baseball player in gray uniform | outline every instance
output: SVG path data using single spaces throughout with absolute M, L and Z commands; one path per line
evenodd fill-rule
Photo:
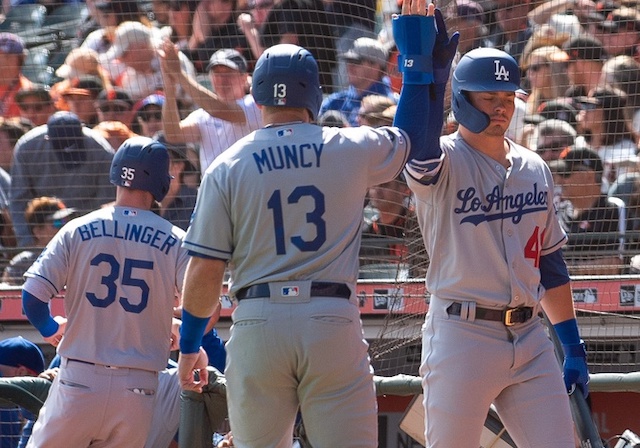
M 395 178 L 402 171 L 410 152 L 406 133 L 395 127 L 328 128 L 314 125 L 322 100 L 317 63 L 306 49 L 285 43 L 267 49 L 257 62 L 252 81 L 252 93 L 261 109 L 265 126 L 237 142 L 214 161 L 204 174 L 194 214 L 184 245 L 192 253 L 185 279 L 179 365 L 180 382 L 185 390 L 200 390 L 206 382 L 206 358 L 199 347 L 201 336 L 209 317 L 219 305 L 218 296 L 227 264 L 231 274 L 230 294 L 237 300 L 227 351 L 226 377 L 230 425 L 238 448 L 291 448 L 295 416 L 299 409 L 311 444 L 315 447 L 367 448 L 378 447 L 376 394 L 355 294 L 364 197 L 369 187 Z M 426 103 L 421 102 L 413 112 L 426 113 Z M 430 37 L 436 32 L 434 25 L 424 32 Z
M 47 341 L 57 347 L 62 360 L 60 373 L 56 378 L 34 428 L 28 447 L 94 446 L 109 447 L 144 447 L 151 422 L 159 371 L 166 367 L 172 342 L 178 336 L 172 334 L 172 316 L 175 294 L 180 291 L 188 258 L 187 252 L 180 246 L 185 233 L 150 210 L 154 201 L 161 201 L 170 187 L 169 158 L 165 145 L 145 137 L 135 137 L 125 141 L 114 156 L 109 178 L 117 187 L 115 206 L 103 208 L 73 220 L 62 228 L 27 272 L 22 298 L 26 315 Z M 64 302 L 66 318 L 51 316 L 47 305 L 53 295 L 61 292 L 66 287 Z
M 440 138 L 437 132 L 429 133 L 426 144 L 407 165 L 408 181 L 416 197 L 416 211 L 431 261 L 425 281 L 432 297 L 423 330 L 421 374 L 423 381 L 427 447 L 477 448 L 488 409 L 493 402 L 510 435 L 519 447 L 574 447 L 574 432 L 567 391 L 577 386 L 584 395 L 588 393 L 588 376 L 584 345 L 579 336 L 567 270 L 560 249 L 567 239 L 556 218 L 552 199 L 554 188 L 551 174 L 546 164 L 537 154 L 512 142 L 504 136 L 513 115 L 515 93 L 519 88 L 519 69 L 515 60 L 506 53 L 495 49 L 483 48 L 468 52 L 460 60 L 453 74 L 452 85 L 453 112 L 460 125 L 457 133 Z M 443 72 L 435 77 L 426 129 L 436 130 L 442 127 L 442 113 L 447 74 Z M 565 353 L 564 379 L 543 321 L 538 315 L 541 310 L 545 311 L 561 339 Z M 407 53 L 406 35 L 395 36 L 401 53 Z M 434 62 L 445 55 L 437 53 L 438 44 L 433 55 Z

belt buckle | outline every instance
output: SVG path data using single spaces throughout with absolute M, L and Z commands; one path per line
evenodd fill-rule
M 513 322 L 512 317 L 514 312 L 515 312 L 519 309 L 517 308 L 510 308 L 505 310 L 504 317 L 503 321 L 505 326 L 511 326 L 516 325 L 514 324 L 518 322 Z

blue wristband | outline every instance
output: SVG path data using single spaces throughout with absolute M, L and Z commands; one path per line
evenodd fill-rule
M 570 345 L 563 344 L 563 350 L 566 358 L 574 357 L 578 357 L 585 358 L 587 357 L 586 349 L 583 341 L 579 341 L 581 342 L 577 344 L 568 344 Z
M 559 323 L 554 325 L 553 326 L 560 341 L 563 345 L 567 345 L 580 344 L 581 342 L 580 338 L 577 324 L 577 320 L 574 318 Z
M 184 309 L 182 311 L 182 323 L 180 327 L 180 352 L 186 354 L 195 353 L 199 351 L 205 330 L 210 318 L 203 318 L 195 316 Z

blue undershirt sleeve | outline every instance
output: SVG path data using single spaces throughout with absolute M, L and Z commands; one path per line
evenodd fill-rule
M 59 327 L 58 323 L 53 318 L 50 313 L 49 307 L 47 303 L 42 301 L 27 291 L 23 289 L 22 294 L 22 303 L 25 314 L 29 320 L 40 333 L 44 337 L 49 337 L 56 333 Z
M 562 250 L 555 250 L 553 253 L 540 257 L 540 273 L 542 286 L 546 289 L 551 289 L 555 287 L 562 286 L 570 281 L 568 270 L 562 254 Z
M 409 160 L 427 161 L 439 158 L 442 152 L 440 146 L 440 137 L 443 124 L 445 84 L 415 85 L 408 84 L 403 86 L 394 121 L 394 125 L 405 131 L 409 137 L 411 144 Z

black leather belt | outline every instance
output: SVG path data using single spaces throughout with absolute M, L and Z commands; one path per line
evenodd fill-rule
M 501 310 L 497 309 L 491 309 L 476 307 L 475 310 L 475 318 L 477 319 L 502 322 L 507 326 L 512 326 L 516 324 L 526 322 L 533 317 L 533 307 L 524 307 L 510 308 Z M 447 313 L 450 315 L 461 316 L 462 304 L 460 303 L 452 303 L 447 309 Z
M 315 281 L 311 283 L 310 294 L 311 297 L 333 297 L 349 299 L 351 295 L 351 290 L 345 283 L 323 282 L 317 282 Z M 269 285 L 268 283 L 260 283 L 238 290 L 235 295 L 237 300 L 257 298 L 265 298 L 271 296 Z

